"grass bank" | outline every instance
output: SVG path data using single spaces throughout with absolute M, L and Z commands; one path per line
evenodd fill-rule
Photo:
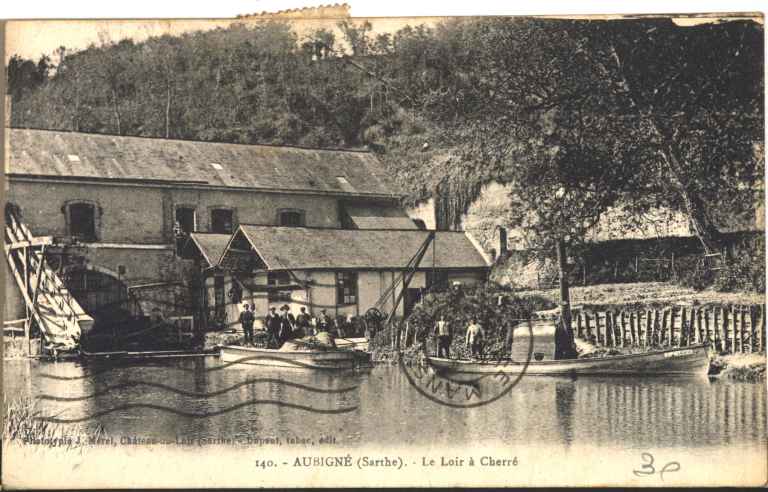
M 3 422 L 3 446 L 10 444 L 17 445 L 32 445 L 40 447 L 61 447 L 67 449 L 72 449 L 82 447 L 93 441 L 106 438 L 104 430 L 101 426 L 95 431 L 84 433 L 79 428 L 55 423 L 47 422 L 37 419 L 44 414 L 33 399 L 26 397 L 21 397 L 9 400 L 4 397 L 3 402 L 4 417 Z
M 765 354 L 730 354 L 728 355 L 718 355 L 713 358 L 710 364 L 710 376 L 728 380 L 755 382 L 765 381 L 766 377 L 766 358 Z

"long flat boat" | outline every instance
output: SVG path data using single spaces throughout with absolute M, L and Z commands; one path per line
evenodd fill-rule
M 370 363 L 370 354 L 359 351 L 341 348 L 321 350 L 285 350 L 247 347 L 241 346 L 226 345 L 219 348 L 222 362 L 237 364 L 305 369 L 341 370 L 354 368 Z
M 507 374 L 516 375 L 520 374 L 541 376 L 552 375 L 641 376 L 666 375 L 705 376 L 708 372 L 710 359 L 707 344 L 702 344 L 684 347 L 634 354 L 565 360 L 526 361 L 498 360 L 462 360 L 433 357 L 427 357 L 427 361 L 436 371 L 457 376 Z

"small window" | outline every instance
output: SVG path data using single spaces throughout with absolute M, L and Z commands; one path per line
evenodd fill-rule
M 211 233 L 230 234 L 233 232 L 233 210 L 229 209 L 211 209 Z
M 278 272 L 268 272 L 268 285 L 271 287 L 275 287 L 285 285 L 290 285 L 291 279 L 290 272 L 280 271 Z M 291 302 L 291 290 L 284 290 L 270 289 L 268 292 L 268 300 L 270 303 L 277 302 Z
M 279 226 L 296 227 L 303 227 L 305 224 L 305 216 L 304 211 L 298 210 L 281 210 L 279 213 Z
M 336 277 L 337 291 L 337 305 L 344 305 L 357 304 L 358 292 L 358 277 L 356 272 L 338 272 Z
M 90 242 L 96 241 L 96 214 L 95 205 L 88 203 L 74 203 L 69 205 L 69 215 L 70 235 L 76 237 L 79 241 Z
M 21 220 L 21 210 L 19 206 L 13 203 L 7 202 L 5 208 L 5 223 L 10 225 L 13 221 L 10 219 L 14 218 L 17 222 Z
M 176 223 L 175 231 L 177 235 L 195 232 L 196 228 L 196 218 L 195 209 L 191 207 L 176 207 L 175 219 Z
M 214 169 L 219 170 L 223 170 L 223 168 L 220 164 L 216 163 L 210 163 L 210 164 Z

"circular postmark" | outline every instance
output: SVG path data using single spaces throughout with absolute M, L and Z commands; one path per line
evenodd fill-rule
M 440 359 L 427 357 L 424 365 L 408 366 L 401 358 L 398 364 L 411 385 L 423 396 L 439 404 L 456 408 L 470 408 L 489 404 L 503 397 L 520 381 L 527 370 L 533 354 L 534 341 L 532 324 L 528 321 L 528 345 L 525 359 L 517 362 L 510 357 L 487 358 L 476 361 L 463 361 L 452 359 Z

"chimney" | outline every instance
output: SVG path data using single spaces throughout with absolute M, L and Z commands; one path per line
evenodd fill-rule
M 507 232 L 506 228 L 500 226 L 498 227 L 499 237 L 499 243 L 498 247 L 499 255 L 498 253 L 499 258 L 506 258 L 508 250 L 507 237 Z

